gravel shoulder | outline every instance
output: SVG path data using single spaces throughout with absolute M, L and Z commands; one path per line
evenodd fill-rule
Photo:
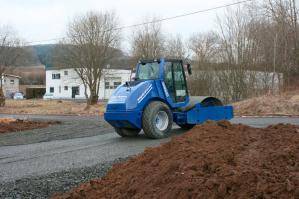
M 43 175 L 74 168 L 81 168 L 91 166 L 99 163 L 112 161 L 116 159 L 135 155 L 142 152 L 147 147 L 157 146 L 161 143 L 169 140 L 169 138 L 157 140 L 148 139 L 144 136 L 139 136 L 135 138 L 121 138 L 114 133 L 104 134 L 90 137 L 62 140 L 58 140 L 47 142 L 38 143 L 26 145 L 10 146 L 6 146 L 0 147 L 0 182 L 5 182 L 14 181 L 26 177 Z M 181 129 L 177 129 L 178 133 L 182 133 Z
M 82 183 L 87 182 L 91 179 L 103 177 L 113 164 L 119 163 L 126 160 L 128 158 L 119 158 L 109 162 L 100 163 L 90 167 L 71 169 L 65 171 L 57 172 L 46 175 L 28 178 L 24 178 L 17 180 L 13 182 L 4 183 L 0 184 L 0 198 L 41 198 L 39 199 L 48 198 L 55 193 L 62 193 L 68 191 L 72 188 L 77 186 Z

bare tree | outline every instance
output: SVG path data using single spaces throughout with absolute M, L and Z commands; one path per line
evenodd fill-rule
M 193 96 L 194 95 L 215 95 L 213 86 L 213 73 L 210 72 L 213 70 L 212 66 L 215 60 L 213 59 L 216 57 L 217 49 L 217 41 L 218 43 L 217 35 L 213 32 L 209 32 L 205 33 L 198 33 L 194 34 L 189 38 L 188 43 L 188 47 L 191 53 L 194 65 L 193 70 L 193 75 L 189 79 L 189 88 Z
M 182 37 L 179 35 L 175 35 L 177 36 L 170 36 L 166 39 L 165 50 L 165 54 L 164 56 L 168 58 L 173 58 L 182 59 L 186 58 L 186 47 L 183 42 Z
M 274 42 L 276 36 L 277 38 L 275 46 L 278 46 L 276 50 L 276 65 L 282 67 L 277 69 L 281 70 L 284 74 L 284 80 L 285 86 L 289 86 L 292 82 L 291 79 L 296 79 L 299 74 L 299 70 L 298 45 L 299 40 L 298 35 L 298 20 L 297 22 L 298 10 L 296 4 L 294 0 L 267 0 L 264 5 L 265 9 L 265 14 L 269 19 L 271 23 L 273 32 L 272 37 Z
M 21 47 L 21 42 L 16 33 L 11 27 L 7 26 L 0 26 L 0 98 L 1 98 L 0 102 L 0 106 L 4 106 L 5 104 L 5 100 L 3 92 L 3 77 L 5 73 L 6 72 L 7 72 L 9 68 L 17 63 L 22 55 L 23 51 Z
M 65 66 L 73 67 L 83 82 L 85 89 L 85 95 L 88 100 L 88 106 L 97 103 L 99 94 L 100 79 L 103 73 L 103 71 L 107 66 L 117 55 L 119 51 L 118 49 L 120 42 L 120 31 L 118 28 L 118 18 L 114 12 L 106 12 L 100 13 L 90 12 L 86 14 L 75 18 L 69 25 L 67 32 L 67 39 L 65 39 L 60 47 L 62 53 L 59 53 L 58 57 L 59 63 Z M 86 92 L 88 87 L 90 93 Z
M 154 17 L 152 18 L 148 18 L 150 19 L 144 21 L 145 24 L 136 28 L 133 32 L 131 36 L 131 51 L 133 59 L 136 61 L 140 59 L 150 59 L 157 58 L 162 56 L 165 48 L 165 37 L 162 32 L 161 23 L 149 23 L 149 22 L 157 20 L 158 19 Z
M 217 34 L 213 32 L 209 32 L 205 33 L 199 33 L 195 34 L 190 37 L 188 45 L 193 54 L 193 59 L 196 60 L 197 64 L 197 68 L 199 69 L 203 67 L 207 66 L 207 64 L 212 62 L 216 62 L 216 60 L 215 60 L 218 49 L 219 38 Z
M 194 71 L 194 78 L 190 78 L 192 91 L 197 94 L 220 95 L 227 102 L 240 100 L 270 91 L 275 92 L 280 88 L 283 82 L 284 86 L 288 88 L 292 84 L 298 83 L 299 71 L 299 51 L 298 46 L 299 42 L 298 31 L 298 10 L 296 6 L 295 0 L 264 0 L 263 2 L 257 1 L 237 7 L 233 9 L 228 9 L 224 17 L 218 19 L 218 33 L 198 33 L 193 35 L 189 40 L 188 48 L 191 50 L 196 67 L 199 71 Z

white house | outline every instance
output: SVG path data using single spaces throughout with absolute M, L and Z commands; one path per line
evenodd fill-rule
M 19 81 L 21 77 L 19 76 L 7 74 L 3 74 L 2 77 L 2 84 L 3 92 L 5 97 L 12 97 L 11 95 L 16 92 L 19 92 Z
M 85 89 L 82 81 L 77 73 L 74 68 L 65 68 L 67 69 L 59 68 L 50 68 L 46 70 L 46 93 L 52 93 L 54 99 L 86 99 L 85 94 Z M 100 80 L 99 99 L 108 99 L 117 86 L 121 85 L 130 80 L 131 70 L 115 69 L 104 69 Z M 90 91 L 87 87 L 87 94 L 89 95 Z

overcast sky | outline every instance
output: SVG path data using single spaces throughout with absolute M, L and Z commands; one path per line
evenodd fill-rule
M 7 24 L 11 25 L 18 31 L 19 35 L 27 41 L 36 41 L 60 37 L 65 33 L 66 24 L 71 20 L 73 16 L 81 14 L 91 10 L 96 11 L 113 10 L 119 15 L 122 25 L 128 25 L 140 22 L 144 16 L 153 15 L 161 17 L 166 17 L 213 7 L 235 2 L 234 0 L 0 0 L 0 24 Z M 180 34 L 186 37 L 194 32 L 212 29 L 215 25 L 215 21 L 216 13 L 222 13 L 223 11 L 212 11 L 170 21 L 163 23 L 163 29 L 169 33 Z M 125 35 L 128 35 L 132 29 L 125 30 Z

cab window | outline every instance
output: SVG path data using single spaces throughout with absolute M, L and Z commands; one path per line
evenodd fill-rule
M 148 63 L 141 63 L 138 68 L 137 74 L 135 79 L 142 80 L 158 79 L 159 77 L 159 63 L 157 62 L 152 62 Z
M 183 102 L 186 100 L 187 92 L 186 82 L 185 79 L 183 67 L 181 62 L 166 62 L 165 65 L 164 70 L 165 68 L 164 75 L 164 81 L 168 91 L 170 95 L 174 102 Z
M 186 100 L 187 91 L 186 84 L 183 67 L 181 63 L 182 62 L 174 62 L 173 65 L 173 69 L 175 89 L 176 102 L 182 102 Z
M 164 73 L 164 82 L 168 91 L 169 94 L 173 101 L 177 101 L 175 99 L 175 93 L 174 82 L 172 68 L 172 63 L 170 62 L 165 62 Z

